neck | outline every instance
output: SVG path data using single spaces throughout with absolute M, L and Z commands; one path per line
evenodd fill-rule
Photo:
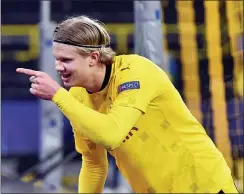
M 98 66 L 98 69 L 97 69 L 92 77 L 91 85 L 88 88 L 87 86 L 87 91 L 90 93 L 94 93 L 99 92 L 102 87 L 102 85 L 104 81 L 106 73 L 106 66 L 102 64 Z

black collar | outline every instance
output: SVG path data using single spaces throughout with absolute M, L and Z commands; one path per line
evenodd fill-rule
M 111 73 L 112 65 L 106 65 L 106 68 L 105 77 L 101 88 L 100 91 L 104 89 L 107 85 L 109 81 Z
M 99 92 L 103 90 L 107 85 L 109 81 L 111 73 L 112 67 L 112 65 L 106 65 L 106 70 L 104 79 L 101 87 L 99 91 Z M 91 94 L 92 94 L 92 93 L 87 90 L 88 93 Z

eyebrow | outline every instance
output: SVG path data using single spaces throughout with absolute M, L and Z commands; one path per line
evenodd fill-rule
M 72 60 L 74 58 L 72 57 L 57 57 L 58 59 L 67 60 Z

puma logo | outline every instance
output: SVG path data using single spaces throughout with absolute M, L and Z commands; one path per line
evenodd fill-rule
M 130 70 L 130 68 L 128 67 L 124 68 L 122 68 L 121 71 L 123 71 L 127 69 Z

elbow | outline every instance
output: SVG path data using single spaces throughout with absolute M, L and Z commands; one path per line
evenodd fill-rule
M 124 137 L 116 130 L 114 130 L 114 132 L 108 134 L 110 135 L 105 135 L 104 133 L 104 136 L 100 139 L 102 140 L 101 143 L 104 147 L 105 149 L 110 151 L 114 150 L 120 146 L 123 143 Z
M 119 138 L 118 140 L 115 136 L 114 139 L 112 136 L 111 139 L 107 139 L 103 141 L 103 144 L 105 148 L 106 149 L 110 151 L 114 150 L 120 146 L 123 141 L 123 139 Z
M 104 147 L 106 150 L 110 151 L 114 150 L 120 146 L 123 142 L 125 137 L 124 137 L 123 133 L 120 133 L 124 130 L 119 129 L 118 125 L 116 123 L 112 122 L 107 122 L 107 125 L 102 127 L 101 126 L 101 131 L 104 131 L 102 132 L 100 137 L 101 143 Z M 108 130 L 109 129 L 111 130 Z

